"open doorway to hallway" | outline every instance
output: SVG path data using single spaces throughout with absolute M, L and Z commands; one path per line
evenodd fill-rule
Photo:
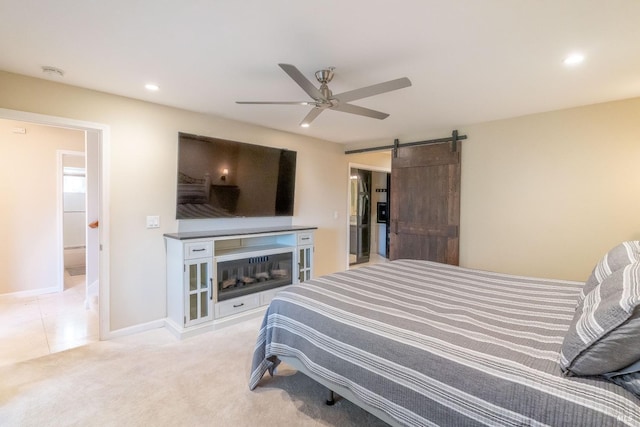
M 79 153 L 84 156 L 86 137 L 86 131 L 5 119 L 0 119 L 0 159 L 0 180 L 3 184 L 4 203 L 0 210 L 0 234 L 4 243 L 0 265 L 0 334 L 3 344 L 0 348 L 0 365 L 38 357 L 99 340 L 99 306 L 97 298 L 87 306 L 86 289 L 86 273 L 73 274 L 63 267 L 63 247 L 79 249 L 86 244 L 86 239 L 80 236 L 73 245 L 63 244 L 63 201 L 61 165 L 58 151 Z M 70 207 L 69 212 L 84 210 L 85 200 L 82 194 L 82 200 Z

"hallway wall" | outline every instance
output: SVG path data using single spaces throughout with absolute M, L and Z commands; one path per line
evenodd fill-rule
M 0 294 L 23 292 L 37 292 L 54 289 L 58 284 L 57 252 L 58 248 L 57 227 L 57 159 L 56 150 L 65 150 L 84 151 L 84 132 L 7 120 L 0 120 L 0 192 L 3 197 L 0 210 Z M 25 129 L 25 133 L 15 133 L 16 129 Z

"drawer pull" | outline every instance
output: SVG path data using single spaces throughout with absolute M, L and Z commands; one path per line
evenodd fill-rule
M 234 304 L 233 307 L 236 308 L 243 306 L 244 306 L 244 303 L 239 303 L 241 304 Z
M 301 240 L 308 240 L 311 238 L 307 237 L 302 237 Z
M 204 251 L 207 249 L 205 248 L 201 248 L 199 249 L 192 249 L 192 252 L 197 252 Z

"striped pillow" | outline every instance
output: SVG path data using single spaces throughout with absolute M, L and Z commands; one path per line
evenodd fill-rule
M 636 262 L 640 262 L 640 241 L 628 241 L 620 244 L 608 251 L 595 267 L 587 281 L 579 296 L 578 305 L 581 304 L 585 296 L 598 286 L 602 281 L 614 272 L 628 265 Z
M 584 298 L 583 304 L 579 305 L 563 343 L 560 355 L 560 366 L 566 375 L 599 375 L 619 370 L 640 360 L 640 302 L 640 262 L 631 264 L 614 272 Z

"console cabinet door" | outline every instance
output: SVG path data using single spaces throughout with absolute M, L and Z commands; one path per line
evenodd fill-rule
M 194 259 L 185 261 L 185 274 L 184 278 L 185 296 L 185 307 L 184 326 L 190 326 L 213 319 L 212 306 L 212 263 L 211 259 Z
M 298 246 L 298 282 L 301 283 L 310 280 L 313 276 L 313 251 L 314 247 L 312 245 L 308 246 Z

